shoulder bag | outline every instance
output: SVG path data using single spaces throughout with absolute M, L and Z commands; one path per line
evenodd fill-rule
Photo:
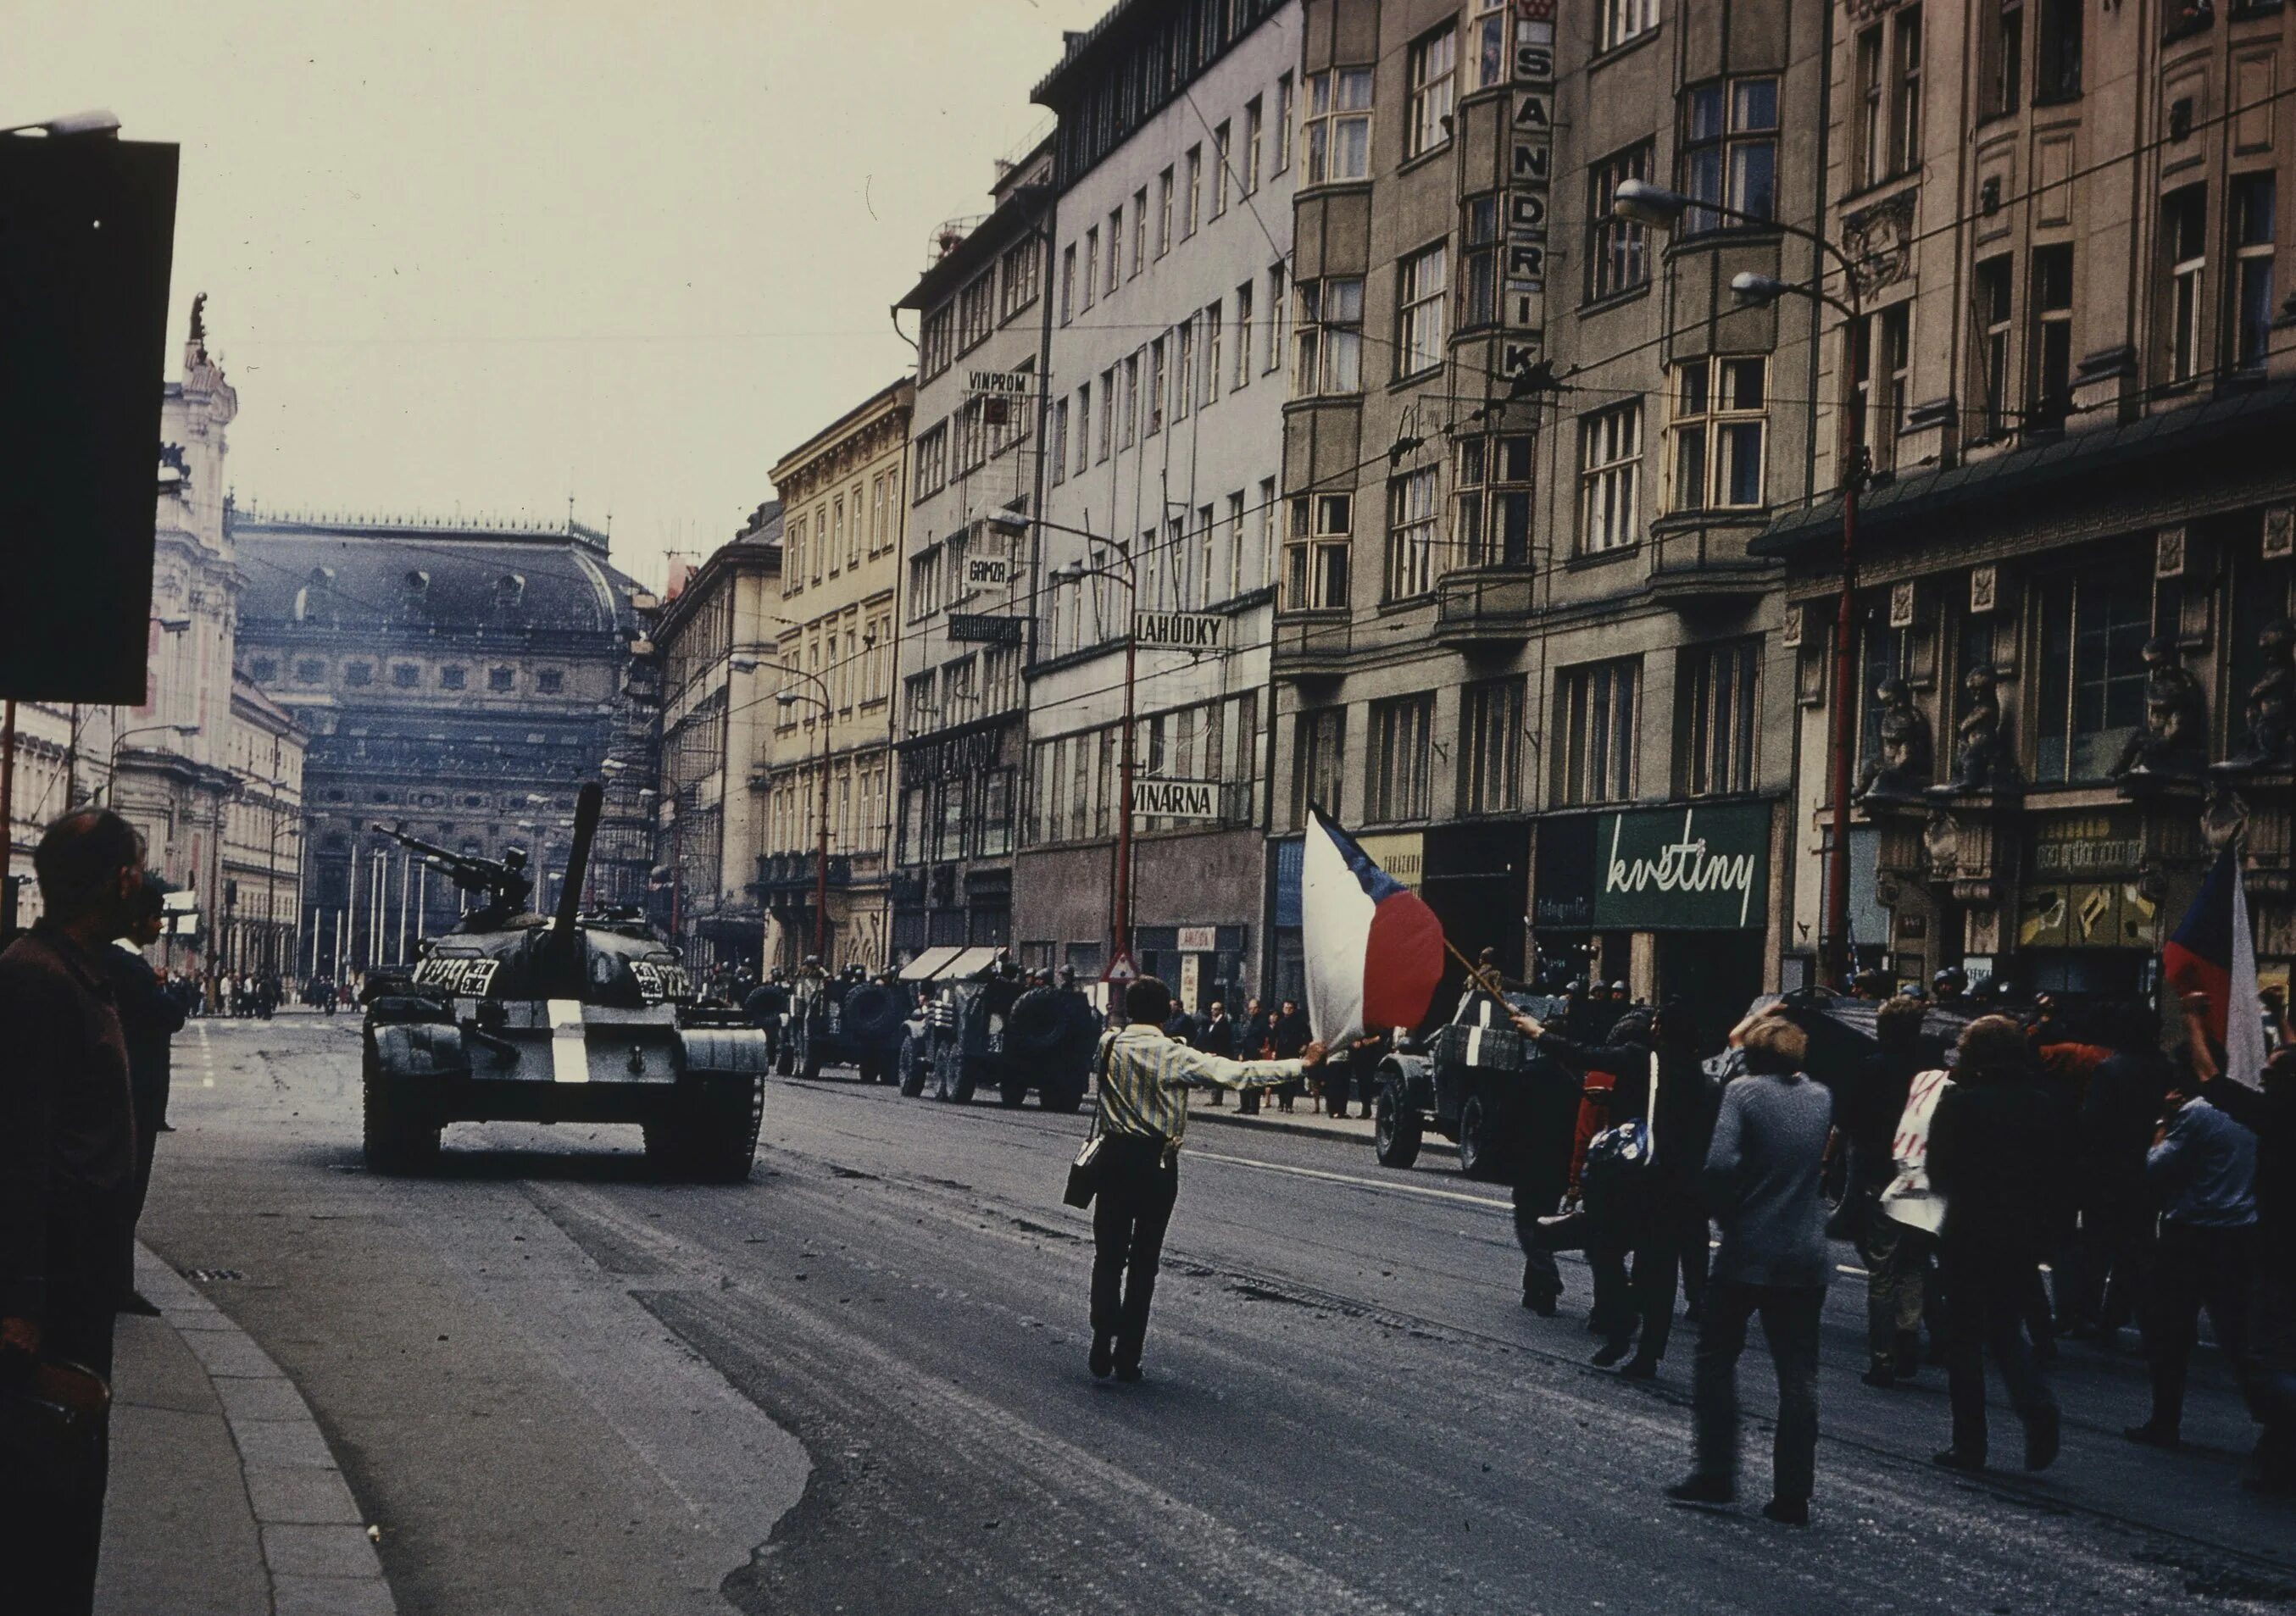
M 1102 1097 L 1095 1093 L 1093 1120 L 1088 1135 L 1069 1168 L 1063 1196 L 1064 1203 L 1082 1210 L 1089 1208 L 1099 1188 L 1099 1160 L 1103 1140 L 1099 1128 Z M 1103 1034 L 1095 1069 L 1095 1085 L 1105 1087 L 1115 1035 Z

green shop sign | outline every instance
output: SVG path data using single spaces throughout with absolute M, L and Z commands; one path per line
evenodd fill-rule
M 1767 803 L 1742 803 L 1718 806 L 1670 808 L 1600 816 L 1596 822 L 1593 924 L 1598 928 L 1642 931 L 1740 929 L 1760 925 L 1766 917 L 1771 812 Z

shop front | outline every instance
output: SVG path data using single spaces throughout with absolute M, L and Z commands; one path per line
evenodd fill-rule
M 1716 1044 L 1756 996 L 1775 986 L 1778 953 L 1770 917 L 1783 910 L 1773 890 L 1776 812 L 1771 803 L 1741 801 L 1552 816 L 1536 824 L 1531 910 L 1536 980 L 1554 988 L 1572 978 L 1625 981 L 1636 1000 L 1680 999 L 1690 1008 L 1704 1043 Z
M 892 947 L 896 963 L 914 958 L 929 947 L 1005 947 L 1013 939 L 1014 801 L 1021 742 L 1020 725 L 1009 717 L 1000 717 L 898 742 L 901 796 L 895 839 L 896 871 L 891 885 Z
M 1166 982 L 1192 1013 L 1219 998 L 1236 1012 L 1244 999 L 1261 992 L 1254 948 L 1265 876 L 1265 843 L 1253 830 L 1234 829 L 1143 834 L 1133 849 L 1130 949 L 1136 968 Z M 1086 980 L 1096 980 L 1106 964 L 1114 872 L 1114 842 L 1098 840 L 1078 846 L 1028 849 L 1015 860 L 1013 932 L 1017 958 L 1025 968 L 1073 967 Z

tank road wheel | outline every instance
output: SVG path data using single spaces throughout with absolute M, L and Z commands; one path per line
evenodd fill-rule
M 426 1111 L 406 1081 L 388 1076 L 371 1065 L 363 1084 L 363 1155 L 365 1167 L 372 1172 L 398 1175 L 422 1174 L 435 1168 L 439 1152 L 440 1123 Z
M 1499 1120 L 1493 1104 L 1484 1095 L 1470 1095 L 1462 1104 L 1458 1128 L 1457 1146 L 1461 1173 L 1472 1178 L 1489 1178 L 1497 1169 L 1500 1155 Z
M 665 1177 L 704 1183 L 739 1184 L 750 1177 L 764 1106 L 764 1079 L 720 1076 L 706 1080 L 697 1092 L 682 1093 L 666 1113 L 644 1125 L 647 1160 Z
M 1406 1106 L 1401 1083 L 1392 1079 L 1382 1083 L 1374 1100 L 1374 1155 L 1381 1165 L 1398 1169 L 1409 1168 L 1416 1159 L 1422 1142 L 1422 1125 L 1417 1114 Z
M 917 1047 L 914 1035 L 904 1033 L 896 1065 L 900 1094 L 905 1097 L 917 1097 L 922 1093 L 928 1071 L 925 1057 Z

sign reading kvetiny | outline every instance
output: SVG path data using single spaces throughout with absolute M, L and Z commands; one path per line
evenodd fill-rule
M 1022 642 L 1022 619 L 1014 616 L 990 614 L 951 613 L 948 619 L 948 638 L 953 642 L 969 642 L 1015 645 Z
M 1181 611 L 1137 611 L 1133 620 L 1136 641 L 1142 646 L 1175 648 L 1194 651 L 1216 651 L 1223 649 L 1227 619 L 1220 614 Z
M 1203 780 L 1134 780 L 1131 786 L 1132 811 L 1136 816 L 1151 816 L 1193 820 L 1218 820 L 1221 818 L 1221 782 Z
M 1771 811 L 1763 804 L 1737 804 L 1720 807 L 1669 808 L 1604 816 L 1599 823 L 1596 849 L 1598 879 L 1594 906 L 1595 925 L 1633 930 L 1735 929 L 1758 924 L 1765 915 Z

